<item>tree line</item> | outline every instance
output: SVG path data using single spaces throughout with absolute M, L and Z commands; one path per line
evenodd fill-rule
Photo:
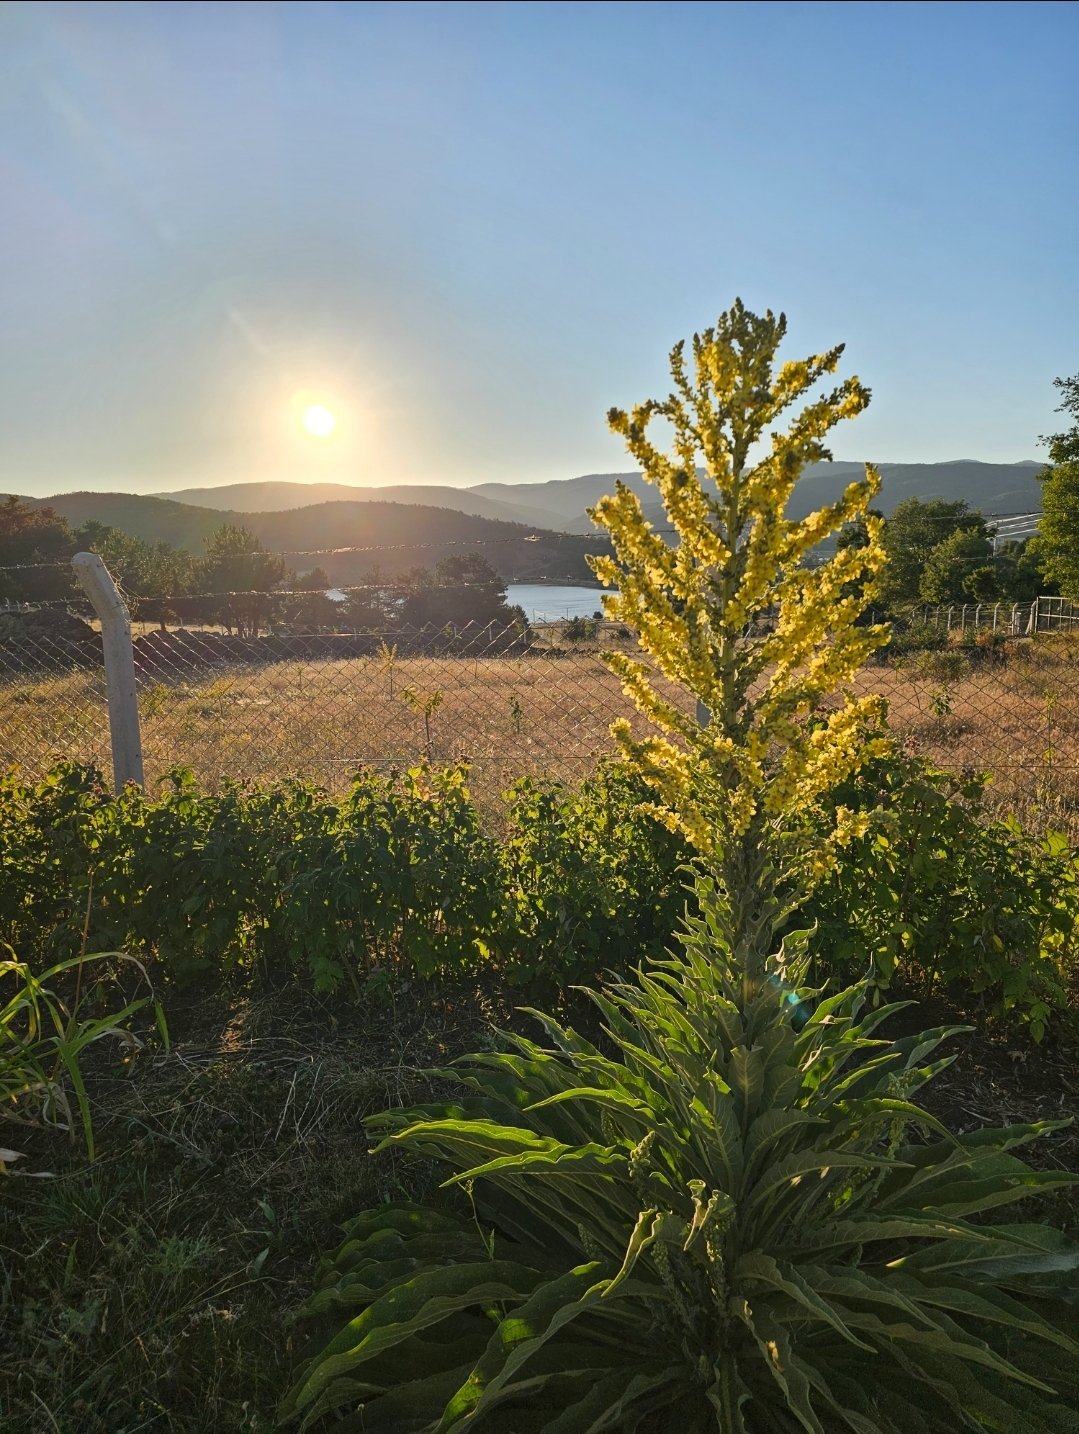
M 962 501 L 908 499 L 899 504 L 883 525 L 883 544 L 888 560 L 880 581 L 879 600 L 889 613 L 900 613 L 920 604 L 942 606 L 969 603 L 1026 603 L 1041 595 L 1060 595 L 1079 602 L 1079 375 L 1054 380 L 1064 399 L 1057 410 L 1072 417 L 1072 428 L 1041 440 L 1048 446 L 1050 464 L 1042 471 L 1043 509 L 1037 535 L 1016 541 L 997 538 L 991 520 Z M 865 522 L 850 524 L 836 539 L 840 547 L 863 546 L 868 541 Z
M 290 570 L 283 556 L 267 550 L 259 538 L 244 527 L 225 522 L 206 541 L 204 558 L 163 541 L 151 543 L 93 520 L 73 530 L 50 506 L 36 507 L 10 495 L 0 505 L 0 600 L 32 603 L 74 600 L 80 595 L 68 562 L 76 551 L 96 551 L 122 590 L 135 618 L 157 622 L 163 630 L 170 624 L 215 623 L 244 638 L 279 627 L 297 631 L 341 627 L 380 632 L 409 628 L 525 623 L 524 610 L 508 605 L 506 583 L 483 556 L 472 551 L 443 558 L 433 570 L 418 567 L 397 578 L 383 580 L 377 571 L 359 589 L 339 598 L 329 596 L 334 584 L 321 566 L 300 574 Z

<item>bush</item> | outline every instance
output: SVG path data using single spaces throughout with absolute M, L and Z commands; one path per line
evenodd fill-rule
M 481 832 L 478 814 L 465 785 L 465 768 L 457 767 L 442 771 L 420 768 L 384 779 L 372 773 L 359 774 L 343 802 L 317 801 L 322 824 L 291 847 L 275 917 L 292 962 L 304 959 L 317 990 L 334 990 L 344 975 L 380 976 L 391 963 L 422 977 L 477 968 L 491 953 L 491 933 L 501 918 L 498 844 Z
M 861 973 L 870 958 L 881 987 L 897 983 L 922 995 L 939 994 L 965 1008 L 972 994 L 989 1014 L 1021 1021 L 1036 1041 L 1044 1035 L 1051 1012 L 1066 1009 L 1079 907 L 1079 866 L 1069 842 L 1057 833 L 1040 840 L 1025 834 L 1014 820 L 989 820 L 984 810 L 984 779 L 956 777 L 917 760 L 896 756 L 876 760 L 828 796 L 823 826 L 827 830 L 838 806 L 873 815 L 868 831 L 850 842 L 840 863 L 814 894 L 809 913 L 818 924 L 812 946 L 823 974 L 848 979 Z
M 907 654 L 942 650 L 947 644 L 947 631 L 934 623 L 914 622 L 905 627 L 893 624 L 887 644 L 877 652 L 877 661 L 905 657 Z
M 619 763 L 609 762 L 576 789 L 558 783 L 523 779 L 507 794 L 509 829 L 502 855 L 509 921 L 501 944 L 509 976 L 517 985 L 536 981 L 557 986 L 577 980 L 595 981 L 605 970 L 622 969 L 647 955 L 658 956 L 665 950 L 686 900 L 683 869 L 689 849 L 650 813 L 648 790 Z
M 380 983 L 395 973 L 425 977 L 492 970 L 513 985 L 550 991 L 664 954 L 688 898 L 681 883 L 690 848 L 652 815 L 643 783 L 612 761 L 577 787 L 525 778 L 506 793 L 504 840 L 485 832 L 461 767 L 389 774 L 358 772 L 346 796 L 335 798 L 302 782 L 201 793 L 188 773 L 175 772 L 156 798 L 132 788 L 113 798 L 94 772 L 61 766 L 38 785 L 0 777 L 0 930 L 38 969 L 79 951 L 88 914 L 91 946 L 134 951 L 173 982 L 304 982 L 322 993 Z M 1079 901 L 1079 865 L 1060 835 L 1036 841 L 1013 823 L 987 819 L 981 780 L 956 778 L 912 758 L 880 758 L 827 797 L 817 818 L 821 833 L 832 829 L 839 806 L 871 816 L 869 830 L 852 842 L 796 921 L 817 926 L 810 946 L 823 976 L 850 979 L 873 960 L 877 981 L 968 1004 L 972 993 L 986 1012 L 1022 1023 L 1037 1040 L 1067 1001 Z
M 41 965 L 78 951 L 87 920 L 92 945 L 129 948 L 158 963 L 167 980 L 205 984 L 206 978 L 244 983 L 302 979 L 322 993 L 398 973 L 424 977 L 496 967 L 512 983 L 551 987 L 663 949 L 684 899 L 677 874 L 683 847 L 641 808 L 642 789 L 613 764 L 572 792 L 553 783 L 521 782 L 506 795 L 509 837 L 502 843 L 483 831 L 461 767 L 392 773 L 359 772 L 342 799 L 295 780 L 264 789 L 231 785 L 219 793 L 199 792 L 189 772 L 174 771 L 157 797 L 130 788 L 113 798 L 96 772 L 66 764 L 37 784 L 25 784 L 13 772 L 0 779 L 0 921 L 6 934 Z

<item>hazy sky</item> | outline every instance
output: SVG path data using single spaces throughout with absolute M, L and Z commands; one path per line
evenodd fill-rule
M 269 477 L 361 482 L 534 480 L 629 467 L 604 411 L 665 390 L 666 350 L 741 295 L 752 308 L 783 308 L 791 319 L 790 357 L 846 340 L 848 365 L 875 389 L 871 411 L 837 438 L 836 457 L 904 461 L 973 457 L 1003 461 L 1040 456 L 1036 436 L 1055 427 L 1053 376 L 1079 371 L 1079 110 L 1075 89 L 1079 7 L 1073 3 L 857 4 L 5 4 L 0 23 L 0 490 L 39 494 L 83 488 L 150 490 Z M 326 404 L 340 419 L 332 441 L 305 436 L 296 414 L 306 401 Z

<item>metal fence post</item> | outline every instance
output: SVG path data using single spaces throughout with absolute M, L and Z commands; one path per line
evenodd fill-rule
M 98 555 L 84 552 L 73 555 L 72 566 L 77 580 L 89 598 L 101 623 L 115 789 L 120 792 L 129 781 L 143 786 L 144 777 L 131 629 L 129 613 L 108 570 Z

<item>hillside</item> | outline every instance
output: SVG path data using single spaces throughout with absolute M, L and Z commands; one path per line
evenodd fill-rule
M 577 533 L 594 531 L 585 511 L 612 488 L 618 478 L 644 497 L 650 516 L 659 509 L 656 494 L 636 472 L 586 475 L 537 483 L 490 482 L 463 489 L 437 485 L 400 485 L 364 488 L 341 484 L 240 483 L 218 488 L 194 488 L 158 497 L 199 508 L 264 515 L 342 501 L 350 504 L 389 503 L 429 506 L 491 519 Z M 961 499 L 984 511 L 1032 511 L 1040 508 L 1039 463 L 993 464 L 970 459 L 928 464 L 880 463 L 884 483 L 879 504 L 886 514 L 906 497 Z M 800 482 L 789 510 L 797 518 L 838 497 L 846 484 L 863 471 L 861 463 L 842 461 L 812 465 Z
M 881 492 L 874 504 L 887 516 L 902 501 L 911 497 L 967 502 L 971 507 L 988 513 L 1037 512 L 1041 507 L 1040 463 L 990 464 L 972 459 L 930 464 L 877 464 L 882 476 Z M 848 484 L 863 474 L 863 464 L 845 461 L 810 465 L 796 487 L 786 513 L 796 519 L 838 499 Z M 591 475 L 587 485 L 607 485 L 599 491 L 609 491 L 618 478 L 646 495 L 644 509 L 653 521 L 662 516 L 662 506 L 654 490 L 646 488 L 638 473 Z M 584 533 L 595 530 L 586 513 L 582 512 L 562 525 L 567 532 Z
M 512 499 L 501 500 L 485 496 L 477 489 L 461 489 L 443 485 L 399 485 L 368 487 L 337 483 L 312 483 L 267 481 L 229 484 L 214 488 L 201 487 L 154 495 L 162 499 L 213 510 L 249 513 L 269 513 L 306 508 L 329 502 L 392 502 L 448 509 L 495 520 L 549 526 L 549 512 L 541 505 L 523 505 Z
M 204 541 L 224 521 L 233 521 L 236 515 L 228 515 L 155 497 L 118 493 L 77 492 L 40 499 L 28 498 L 22 500 L 35 506 L 50 506 L 75 529 L 88 521 L 95 520 L 150 542 L 165 541 L 201 554 L 204 550 Z
M 319 562 L 336 584 L 356 582 L 377 570 L 388 577 L 420 566 L 429 568 L 464 544 L 476 543 L 505 579 L 582 581 L 591 577 L 583 556 L 603 542 L 584 511 L 621 479 L 645 498 L 645 511 L 655 521 L 663 518 L 656 492 L 637 473 L 588 475 L 536 484 L 485 484 L 466 490 L 438 487 L 350 488 L 346 485 L 238 484 L 219 490 L 186 490 L 207 501 L 196 505 L 172 497 L 81 492 L 28 502 L 52 505 L 74 528 L 92 518 L 149 541 L 163 540 L 202 554 L 206 538 L 224 522 L 245 525 L 273 550 L 296 553 L 289 563 L 301 572 Z M 984 512 L 1028 512 L 1040 509 L 1039 463 L 997 464 L 961 460 L 934 464 L 880 464 L 884 485 L 877 505 L 887 514 L 907 497 L 962 499 Z M 859 463 L 841 462 L 811 466 L 797 486 L 788 510 L 795 519 L 838 498 L 846 485 L 863 471 Z M 304 557 L 300 551 L 355 546 L 377 549 L 386 545 L 389 551 Z M 296 499 L 330 491 L 335 496 L 301 506 L 288 506 Z M 209 506 L 208 499 L 231 495 L 236 507 Z M 271 503 L 265 510 L 246 507 L 258 497 Z M 416 502 L 420 495 L 437 495 L 438 505 Z M 526 514 L 512 522 L 494 514 Z
M 971 459 L 929 464 L 905 464 L 879 463 L 883 487 L 876 504 L 887 516 L 903 500 L 911 497 L 966 501 L 971 507 L 987 513 L 1032 512 L 1041 509 L 1041 486 L 1037 476 L 1044 466 L 1040 463 L 992 464 Z M 792 517 L 801 517 L 826 503 L 836 501 L 851 478 L 861 475 L 861 464 L 836 463 L 817 465 L 807 471 L 795 490 L 789 510 Z
M 337 585 L 360 581 L 376 572 L 389 578 L 419 567 L 433 568 L 444 556 L 473 549 L 482 553 L 506 580 L 592 580 L 583 554 L 597 549 L 598 535 L 576 537 L 435 507 L 378 501 L 325 502 L 294 510 L 254 513 L 196 507 L 153 496 L 79 493 L 23 501 L 53 508 L 75 528 L 92 518 L 150 542 L 167 541 L 201 554 L 207 537 L 224 522 L 247 526 L 270 550 L 288 553 L 290 566 L 301 572 L 320 564 Z M 371 547 L 371 552 L 318 554 L 314 550 L 354 546 Z

